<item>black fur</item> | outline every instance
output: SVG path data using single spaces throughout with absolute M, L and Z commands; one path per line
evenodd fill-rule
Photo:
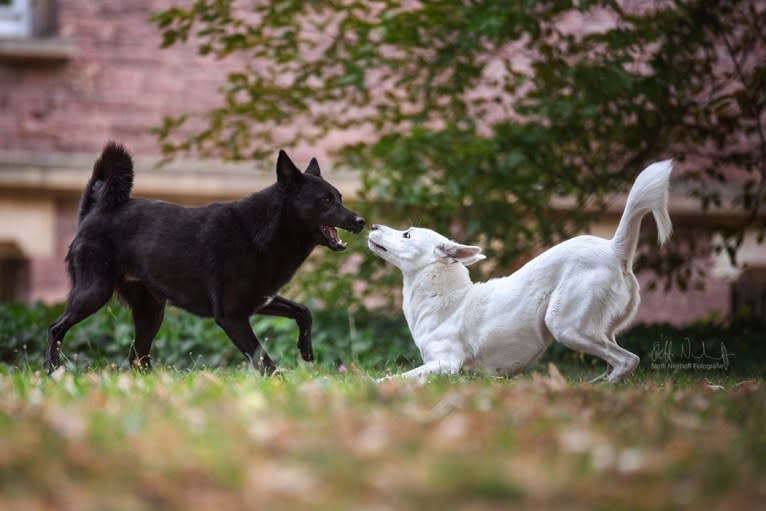
M 305 174 L 300 172 L 282 150 L 277 161 L 277 183 L 242 200 L 191 208 L 161 201 L 129 198 L 133 176 L 131 157 L 119 144 L 109 143 L 96 163 L 81 200 L 78 230 L 66 256 L 72 286 L 63 315 L 49 327 L 45 367 L 51 373 L 59 364 L 60 343 L 70 328 L 102 307 L 116 291 L 132 310 L 135 327 L 135 342 L 130 354 L 130 363 L 150 367 L 150 346 L 162 321 L 165 303 L 169 302 L 200 316 L 213 318 L 255 367 L 268 372 L 274 364 L 263 351 L 249 324 L 249 316 L 255 313 L 293 318 L 299 326 L 298 346 L 303 360 L 312 360 L 311 315 L 307 307 L 275 295 L 319 243 L 337 251 L 344 248 L 327 225 L 359 233 L 365 224 L 363 219 L 343 206 L 339 192 L 322 178 L 317 162 L 313 158 Z
M 128 201 L 133 182 L 133 168 L 131 158 L 123 146 L 113 142 L 109 142 L 104 149 L 99 159 L 95 162 L 92 176 L 85 188 L 80 205 L 78 219 L 80 223 L 97 201 L 102 205 L 102 209 L 112 209 Z

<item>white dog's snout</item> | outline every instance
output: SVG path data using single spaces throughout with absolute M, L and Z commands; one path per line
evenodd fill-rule
M 382 242 L 386 240 L 388 236 L 390 236 L 392 229 L 384 225 L 378 224 L 373 224 L 370 229 L 368 236 L 368 240 L 370 240 L 378 242 Z
M 383 231 L 384 226 L 377 224 L 373 224 L 368 235 L 368 246 L 373 252 L 382 257 L 386 258 L 385 255 L 388 249 L 384 246 L 385 242 L 385 235 Z
M 379 226 L 375 225 L 371 229 L 368 234 L 368 240 L 373 240 L 373 241 L 381 239 L 383 234 L 381 230 L 380 231 Z
M 378 224 L 373 224 L 370 228 L 370 236 L 374 233 L 381 233 L 392 230 L 391 228 L 384 225 Z

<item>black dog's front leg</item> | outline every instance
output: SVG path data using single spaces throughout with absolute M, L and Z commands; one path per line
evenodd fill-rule
M 312 318 L 311 313 L 307 307 L 301 304 L 291 301 L 280 296 L 275 296 L 272 301 L 257 311 L 258 314 L 270 315 L 289 318 L 295 320 L 299 329 L 298 347 L 301 355 L 304 361 L 314 361 L 311 336 Z
M 247 318 L 217 318 L 216 322 L 220 326 L 239 349 L 249 360 L 255 369 L 259 370 L 263 374 L 269 374 L 274 371 L 275 367 L 273 362 L 260 344 L 251 327 Z

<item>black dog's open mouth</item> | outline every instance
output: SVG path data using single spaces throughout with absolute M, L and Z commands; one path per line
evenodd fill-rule
M 386 248 L 381 245 L 378 244 L 373 241 L 368 239 L 368 243 L 371 249 L 378 249 L 378 250 L 386 252 L 387 250 Z
M 333 250 L 338 251 L 346 250 L 347 244 L 340 239 L 338 235 L 336 227 L 325 225 L 320 225 L 320 231 L 325 240 L 327 246 Z

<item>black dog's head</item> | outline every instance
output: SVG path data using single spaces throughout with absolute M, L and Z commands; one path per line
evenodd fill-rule
M 365 220 L 360 216 L 344 207 L 339 191 L 323 179 L 316 159 L 312 159 L 304 173 L 297 168 L 284 151 L 280 151 L 276 167 L 278 184 L 287 190 L 287 196 L 293 210 L 300 220 L 314 233 L 316 242 L 336 251 L 344 250 L 347 246 L 338 236 L 336 227 L 355 233 L 360 233 L 365 224 Z

